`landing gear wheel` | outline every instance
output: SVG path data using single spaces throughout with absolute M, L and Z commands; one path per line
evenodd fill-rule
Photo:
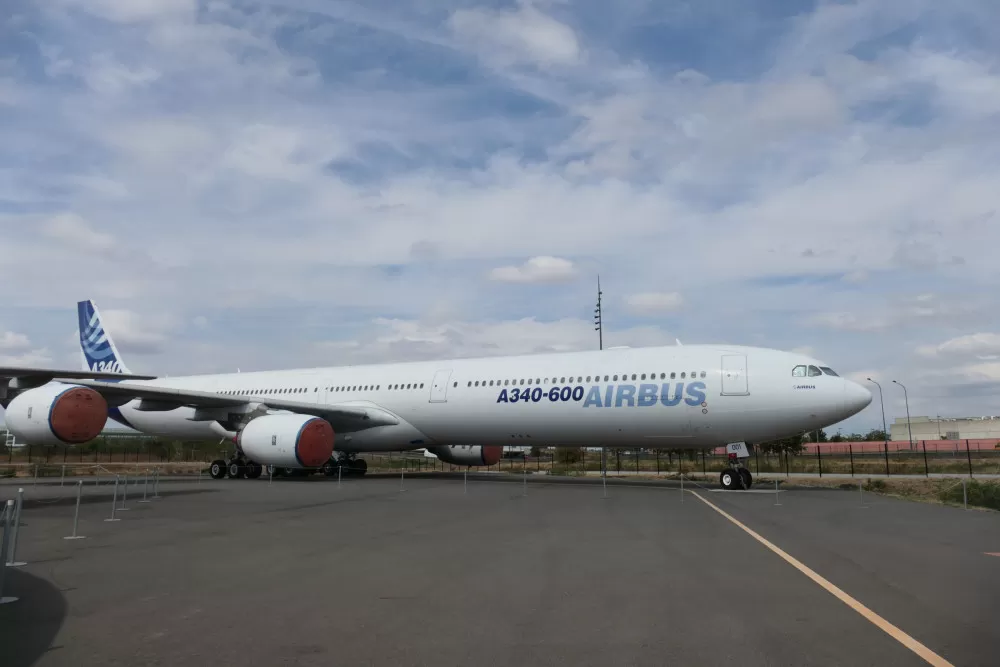
M 210 465 L 210 474 L 213 479 L 221 479 L 225 477 L 227 473 L 227 468 L 224 460 L 215 460 Z
M 246 476 L 249 479 L 258 479 L 262 474 L 263 470 L 263 466 L 257 463 L 252 462 L 247 465 L 247 469 Z
M 364 475 L 367 471 L 368 466 L 366 460 L 362 459 L 355 459 L 352 466 L 358 475 Z
M 743 481 L 743 488 L 747 490 L 751 489 L 752 483 L 752 476 L 749 470 L 745 468 L 740 468 L 739 471 L 741 477 Z
M 724 470 L 720 475 L 720 483 L 723 488 L 727 490 L 732 490 L 736 488 L 739 483 L 737 479 L 735 471 L 731 470 Z
M 322 467 L 322 472 L 325 476 L 329 477 L 336 476 L 340 466 L 332 461 L 327 461 Z
M 230 478 L 235 479 L 242 478 L 246 478 L 246 470 L 245 466 L 241 465 L 237 462 L 233 462 L 229 464 L 228 470 Z

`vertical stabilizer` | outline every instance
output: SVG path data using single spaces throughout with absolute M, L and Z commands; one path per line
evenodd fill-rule
M 111 337 L 105 329 L 98 310 L 91 300 L 78 302 L 79 335 L 85 370 L 129 374 L 130 372 L 124 363 Z

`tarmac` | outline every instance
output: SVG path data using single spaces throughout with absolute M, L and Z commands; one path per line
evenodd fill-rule
M 17 557 L 29 564 L 6 570 L 5 594 L 21 598 L 0 608 L 0 663 L 6 667 L 201 665 L 575 665 L 924 665 L 995 665 L 1000 639 L 1000 559 L 1000 513 L 916 503 L 850 491 L 820 489 L 716 493 L 714 485 L 608 482 L 606 494 L 600 481 L 504 478 L 439 474 L 337 479 L 178 481 L 160 484 L 156 500 L 141 504 L 142 486 L 130 487 L 125 509 L 111 516 L 111 486 L 84 484 L 78 540 L 63 540 L 73 530 L 74 485 L 27 487 Z M 3 485 L 0 498 L 12 497 L 16 488 Z

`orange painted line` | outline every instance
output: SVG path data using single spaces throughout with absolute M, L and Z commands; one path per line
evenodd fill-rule
M 693 495 L 755 539 L 856 612 L 928 663 L 937 667 L 954 667 L 949 662 L 868 608 L 835 585 L 742 523 L 696 492 L 690 491 Z

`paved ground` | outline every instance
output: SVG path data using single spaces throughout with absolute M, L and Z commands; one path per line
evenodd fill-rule
M 0 608 L 0 663 L 5 667 L 115 665 L 518 665 L 918 665 L 927 663 L 690 493 L 697 493 L 797 558 L 891 623 L 955 665 L 995 665 L 1000 635 L 1000 559 L 984 552 L 1000 552 L 1000 514 L 917 504 L 868 495 L 863 509 L 856 491 L 792 491 L 776 494 L 746 493 L 681 492 L 676 486 L 609 485 L 606 499 L 598 482 L 527 485 L 470 477 L 467 495 L 459 477 L 407 478 L 403 493 L 398 479 L 332 480 L 180 482 L 163 484 L 157 501 L 137 505 L 134 488 L 120 522 L 110 523 L 110 490 L 88 486 L 81 511 L 80 541 L 61 540 L 72 530 L 73 492 L 50 487 L 29 490 L 18 554 L 29 565 L 7 571 L 7 593 L 23 599 Z

